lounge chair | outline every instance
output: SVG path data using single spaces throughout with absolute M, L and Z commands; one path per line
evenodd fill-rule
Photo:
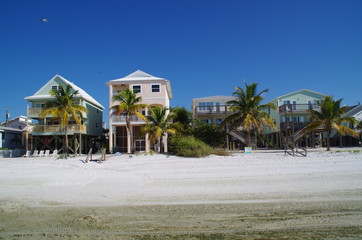
M 49 157 L 50 153 L 50 150 L 46 150 L 44 154 L 44 157 Z
M 44 152 L 46 151 L 42 150 L 40 151 L 39 152 L 38 158 L 39 157 L 44 157 Z
M 31 150 L 30 150 L 26 151 L 26 153 L 22 156 L 27 158 L 31 156 Z
M 52 154 L 52 157 L 57 157 L 58 155 L 58 150 L 54 150 Z
M 32 157 L 38 157 L 39 155 L 39 151 L 38 150 L 34 150 L 33 155 L 32 153 Z

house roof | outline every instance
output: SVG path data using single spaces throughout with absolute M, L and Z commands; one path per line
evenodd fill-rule
M 296 91 L 280 96 L 279 96 L 271 100 L 271 102 L 279 99 L 280 98 L 288 97 L 288 96 L 296 94 L 300 92 L 305 91 L 316 94 L 323 96 L 327 96 L 326 95 L 318 92 L 306 89 L 301 89 Z
M 170 83 L 170 81 L 164 78 L 156 77 L 140 70 L 136 70 L 136 71 L 122 78 L 112 80 L 106 83 L 106 85 L 115 85 L 124 84 L 125 82 L 148 81 L 165 81 L 166 83 L 166 88 L 171 99 L 172 97 L 172 93 Z
M 0 132 L 16 132 L 20 133 L 24 130 L 22 130 L 15 128 L 7 127 L 3 126 L 0 126 Z
M 351 107 L 350 107 L 344 115 L 345 116 L 353 116 L 362 111 L 362 105 L 356 105 Z
M 78 90 L 78 95 L 77 93 L 76 97 L 80 97 L 86 100 L 96 106 L 100 108 L 100 109 L 104 109 L 104 107 L 86 92 L 82 89 L 73 83 L 67 80 L 61 76 L 60 75 L 56 75 L 50 80 L 41 88 L 33 95 L 25 98 L 27 100 L 47 99 L 52 99 L 53 97 L 49 94 L 41 94 L 41 93 L 43 89 L 57 78 L 58 78 L 66 84 L 64 85 L 68 85 L 69 84 L 74 90 Z

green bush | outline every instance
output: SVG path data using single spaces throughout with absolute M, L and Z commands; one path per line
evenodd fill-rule
M 220 156 L 230 156 L 230 153 L 224 149 L 220 148 L 217 148 L 213 150 L 213 154 Z
M 181 136 L 177 137 L 173 137 L 171 140 L 171 149 L 177 156 L 192 157 L 202 157 L 207 156 L 213 153 L 213 151 L 211 147 L 207 145 L 203 142 L 191 136 Z

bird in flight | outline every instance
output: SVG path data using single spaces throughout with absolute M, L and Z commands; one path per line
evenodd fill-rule
M 48 19 L 44 18 L 39 18 L 38 21 L 46 23 L 47 21 L 48 23 Z

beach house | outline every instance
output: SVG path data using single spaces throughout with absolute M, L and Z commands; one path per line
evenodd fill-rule
M 235 99 L 235 97 L 229 96 L 210 96 L 208 97 L 204 97 L 192 99 L 192 109 L 193 119 L 201 121 L 205 123 L 212 124 L 221 124 L 226 117 L 227 117 L 229 113 L 228 106 L 227 102 Z
M 97 138 L 103 135 L 102 123 L 104 107 L 81 88 L 57 74 L 33 95 L 25 98 L 28 102 L 27 107 L 27 112 L 28 118 L 32 120 L 35 124 L 33 128 L 27 132 L 27 148 L 33 150 L 59 150 L 60 153 L 64 148 L 65 130 L 60 124 L 60 121 L 51 117 L 50 115 L 43 118 L 38 115 L 45 109 L 45 104 L 55 98 L 50 95 L 50 91 L 59 89 L 59 85 L 65 86 L 69 84 L 72 88 L 73 91 L 78 91 L 78 93 L 75 97 L 75 104 L 81 105 L 88 109 L 88 113 L 82 114 L 81 119 L 82 124 L 80 125 L 73 120 L 69 121 L 67 133 L 69 140 L 69 145 L 73 153 L 85 153 L 91 148 L 97 148 Z
M 138 97 L 142 98 L 142 104 L 146 104 L 150 106 L 140 110 L 140 114 L 147 115 L 150 107 L 157 106 L 169 108 L 170 106 L 170 99 L 172 99 L 172 94 L 170 81 L 164 78 L 156 77 L 144 72 L 140 70 L 137 70 L 127 76 L 107 82 L 106 85 L 109 86 L 109 106 L 112 107 L 118 103 L 113 101 L 112 97 L 120 92 L 120 91 L 128 89 L 136 93 Z M 109 145 L 110 151 L 131 153 L 131 141 L 133 141 L 134 151 L 150 151 L 151 146 L 147 134 L 142 134 L 141 129 L 145 124 L 144 120 L 137 116 L 132 116 L 131 121 L 131 125 L 133 129 L 133 139 L 127 134 L 125 116 L 122 114 L 116 114 L 112 111 L 109 112 Z M 162 149 L 167 153 L 167 143 Z M 167 142 L 167 135 L 165 138 L 163 142 Z
M 277 106 L 277 110 L 270 109 L 269 112 L 274 121 L 278 129 L 265 129 L 265 133 L 268 138 L 268 142 L 271 147 L 282 147 L 285 145 L 292 144 L 292 142 L 297 142 L 304 146 L 308 145 L 309 146 L 315 145 L 320 143 L 321 137 L 320 133 L 311 133 L 309 137 L 305 135 L 300 134 L 300 130 L 306 126 L 310 121 L 310 110 L 319 110 L 319 104 L 326 95 L 321 93 L 306 89 L 303 89 L 293 92 L 274 98 L 271 102 Z

